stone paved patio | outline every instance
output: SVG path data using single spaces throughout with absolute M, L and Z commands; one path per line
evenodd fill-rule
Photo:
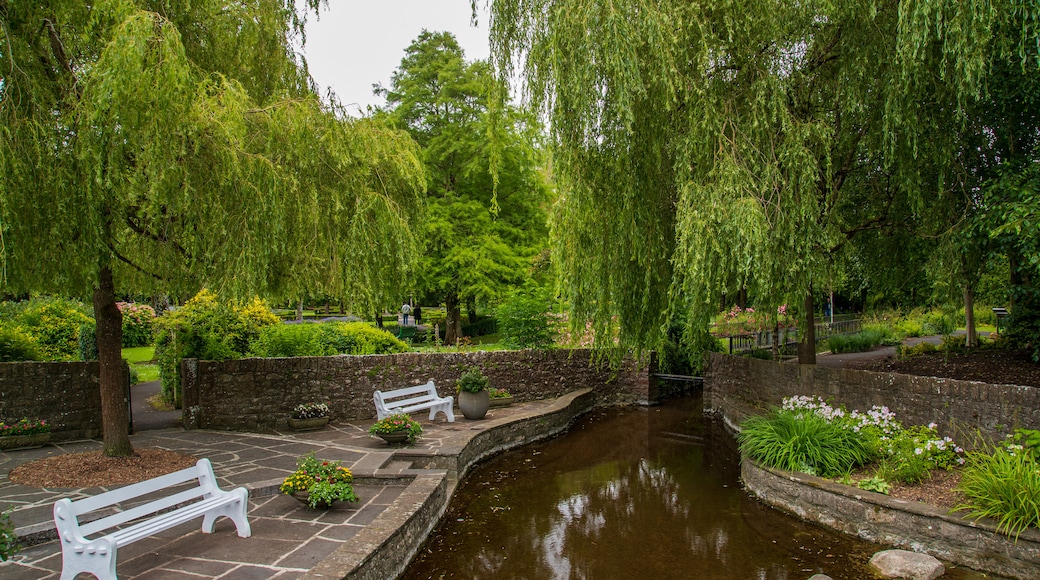
M 313 569 L 348 570 L 371 558 L 373 552 L 403 542 L 409 550 L 416 551 L 424 538 L 414 534 L 414 513 L 425 508 L 422 530 L 429 529 L 443 511 L 458 474 L 482 456 L 559 431 L 571 421 L 567 416 L 556 427 L 546 427 L 545 416 L 568 408 L 578 396 L 585 406 L 592 400 L 581 392 L 553 400 L 535 401 L 491 410 L 484 421 L 466 421 L 458 413 L 456 423 L 446 423 L 442 415 L 432 423 L 423 413 L 414 417 L 424 425 L 424 438 L 413 446 L 394 448 L 366 433 L 370 421 L 339 423 L 319 432 L 255 434 L 171 429 L 144 432 L 131 437 L 136 448 L 157 447 L 211 459 L 222 489 L 244 486 L 250 491 L 251 538 L 238 538 L 230 521 L 221 518 L 212 534 L 201 534 L 201 521 L 190 522 L 120 549 L 117 570 L 123 579 L 238 578 L 300 578 L 315 574 Z M 62 497 L 80 498 L 98 494 L 108 488 L 40 489 L 17 485 L 6 478 L 11 469 L 23 463 L 58 453 L 73 453 L 99 449 L 99 441 L 82 441 L 30 450 L 0 453 L 0 506 L 14 509 L 12 517 L 20 537 L 34 545 L 23 549 L 10 562 L 0 563 L 0 577 L 11 580 L 57 578 L 61 568 L 60 547 L 55 539 L 51 510 L 55 500 Z M 311 511 L 291 497 L 277 494 L 277 485 L 295 469 L 296 458 L 311 451 L 323 458 L 339 460 L 354 471 L 360 502 L 323 511 Z M 411 485 L 428 475 L 434 478 L 419 485 Z M 409 531 L 397 534 L 406 522 Z

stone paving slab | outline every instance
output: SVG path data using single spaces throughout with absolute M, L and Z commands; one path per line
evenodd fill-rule
M 371 533 L 362 538 L 354 538 L 372 524 L 380 527 L 375 536 L 393 532 L 381 529 L 386 521 L 397 521 L 397 516 L 385 518 L 386 512 L 403 513 L 415 508 L 416 494 L 430 486 L 424 483 L 414 492 L 405 493 L 418 474 L 427 473 L 439 481 L 457 476 L 455 469 L 444 470 L 437 466 L 446 458 L 457 457 L 475 437 L 521 418 L 533 418 L 557 405 L 556 399 L 517 404 L 510 407 L 492 409 L 484 421 L 468 421 L 459 414 L 456 422 L 429 421 L 424 413 L 413 417 L 424 426 L 423 438 L 415 445 L 390 447 L 382 440 L 366 433 L 371 421 L 337 423 L 320 432 L 258 434 L 172 429 L 142 432 L 131 437 L 135 448 L 158 447 L 210 459 L 222 488 L 228 489 L 242 485 L 250 490 L 249 518 L 253 534 L 251 538 L 238 538 L 230 520 L 219 519 L 212 535 L 201 534 L 201 520 L 190 522 L 120 549 L 117 572 L 124 579 L 222 578 L 300 578 L 324 560 L 342 559 L 344 545 L 354 540 L 361 551 L 379 550 L 379 545 L 370 543 Z M 22 539 L 35 542 L 54 535 L 52 505 L 60 497 L 84 498 L 108 490 L 104 487 L 76 489 L 35 489 L 13 483 L 6 478 L 11 469 L 26 462 L 60 453 L 74 453 L 101 449 L 99 441 L 67 442 L 39 449 L 0 453 L 0 508 L 14 507 L 12 518 Z M 312 451 L 322 458 L 340 460 L 354 472 L 360 502 L 322 511 L 309 510 L 294 498 L 276 493 L 278 484 L 295 469 L 297 457 Z M 58 578 L 61 568 L 60 546 L 53 540 L 24 548 L 9 562 L 0 564 L 0 578 L 7 580 Z M 413 470 L 414 460 L 426 457 L 428 470 Z

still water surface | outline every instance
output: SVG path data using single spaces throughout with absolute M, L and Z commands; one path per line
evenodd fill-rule
M 737 447 L 725 429 L 702 415 L 699 397 L 686 397 L 659 407 L 600 410 L 579 420 L 565 436 L 506 453 L 472 470 L 457 490 L 442 522 L 402 579 L 598 579 L 671 577 L 713 579 L 805 579 L 823 572 L 836 580 L 871 578 L 866 563 L 879 546 L 854 540 L 804 523 L 757 503 L 740 489 Z M 949 570 L 944 578 L 963 580 L 982 577 L 964 570 Z

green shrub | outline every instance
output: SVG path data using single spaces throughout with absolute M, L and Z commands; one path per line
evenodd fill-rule
M 1009 447 L 1012 451 L 1021 451 L 1031 456 L 1035 462 L 1040 463 L 1040 430 L 1024 429 L 1015 429 L 1014 435 L 1009 435 L 1010 442 Z
M 31 299 L 14 321 L 27 333 L 32 336 L 39 348 L 43 360 L 69 360 L 75 358 L 79 351 L 79 330 L 82 325 L 93 321 L 86 306 L 78 302 L 61 298 L 46 297 Z
M 462 324 L 461 326 L 463 336 L 468 336 L 473 337 L 490 335 L 497 333 L 497 321 L 494 317 L 488 316 L 478 318 L 477 322 Z
M 40 348 L 35 339 L 20 328 L 11 324 L 0 323 L 0 362 L 11 362 L 44 360 Z
M 251 347 L 250 355 L 261 357 L 286 357 L 309 356 L 322 356 L 326 354 L 320 337 L 321 325 L 302 323 L 294 324 L 279 324 L 265 328 Z
M 902 345 L 897 349 L 899 359 L 900 358 L 908 358 L 922 354 L 934 352 L 937 350 L 935 346 L 927 342 L 921 342 L 914 346 Z
M 337 351 L 346 354 L 355 354 L 359 355 L 376 354 L 389 354 L 409 351 L 408 345 L 396 338 L 388 332 L 374 327 L 364 322 L 333 322 L 328 324 L 339 332 L 357 338 L 357 347 L 353 352 L 347 351 Z
M 850 335 L 837 335 L 828 338 L 828 345 L 832 353 L 865 352 L 879 346 L 899 343 L 894 333 L 885 326 L 877 325 L 865 327 L 861 332 Z
M 984 325 L 995 326 L 997 321 L 996 315 L 990 306 L 975 304 L 973 309 L 976 323 L 978 325 Z M 963 319 L 963 309 L 961 309 L 961 314 Z
M 116 303 L 122 315 L 122 348 L 130 348 L 151 345 L 154 340 L 153 329 L 156 316 L 153 308 L 149 305 L 123 302 Z
M 896 331 L 907 337 L 919 337 L 925 335 L 925 330 L 921 321 L 915 320 L 901 320 L 896 322 L 895 327 Z
M 386 354 L 408 351 L 407 345 L 386 331 L 375 328 L 364 322 L 328 322 L 326 323 L 301 323 L 276 325 L 265 328 L 252 346 L 250 355 L 262 357 L 324 356 L 340 354 L 362 355 L 367 354 Z
M 489 379 L 484 375 L 480 368 L 481 367 L 473 366 L 466 369 L 460 376 L 456 383 L 456 391 L 462 392 L 477 393 L 488 389 Z
M 855 431 L 813 413 L 774 409 L 768 415 L 752 417 L 744 422 L 738 437 L 741 452 L 766 466 L 790 471 L 803 472 L 824 477 L 830 477 L 849 472 L 854 467 L 869 462 L 872 457 L 866 438 Z
M 958 488 L 968 497 L 967 502 L 955 509 L 970 511 L 969 516 L 977 519 L 985 517 L 995 519 L 998 524 L 998 531 L 1017 538 L 1027 527 L 1040 527 L 1040 465 L 1031 455 L 1020 450 L 996 449 L 990 453 L 982 452 L 971 453 Z
M 547 288 L 529 285 L 512 293 L 495 311 L 502 343 L 509 348 L 548 348 L 554 344 L 556 335 L 554 321 L 551 315 L 551 295 Z
M 251 343 L 266 325 L 277 324 L 279 319 L 269 311 L 264 303 L 257 299 L 241 307 L 232 303 L 219 301 L 214 293 L 208 290 L 202 290 L 182 307 L 156 320 L 158 330 L 156 336 L 156 358 L 159 363 L 163 397 L 166 401 L 179 407 L 181 399 L 178 368 L 183 358 L 196 358 L 206 360 L 224 360 L 238 358 L 249 352 Z M 263 313 L 266 308 L 269 315 Z
M 98 360 L 99 358 L 96 335 L 96 324 L 92 322 L 81 325 L 79 332 L 78 345 L 78 354 L 80 360 L 87 361 Z
M 15 532 L 13 523 L 10 519 L 9 514 L 5 511 L 0 511 L 0 562 L 8 561 L 18 550 L 18 538 Z
M 445 328 L 447 314 L 444 310 L 431 308 L 423 310 L 423 324 L 430 327 L 438 326 L 442 330 Z
M 722 352 L 721 342 L 714 337 L 705 329 L 689 329 L 682 314 L 678 314 L 669 323 L 664 337 L 658 349 L 659 357 L 659 371 L 663 373 L 694 376 L 698 376 L 702 374 L 707 352 Z
M 955 322 L 953 318 L 940 311 L 935 310 L 925 314 L 922 325 L 923 331 L 927 334 L 949 335 L 955 330 L 956 326 Z
M 920 483 L 927 477 L 933 468 L 950 469 L 959 463 L 960 457 L 957 447 L 950 438 L 940 438 L 934 427 L 916 426 L 901 430 L 888 440 L 881 448 L 884 457 L 879 468 L 878 475 L 886 479 L 899 481 L 910 484 Z

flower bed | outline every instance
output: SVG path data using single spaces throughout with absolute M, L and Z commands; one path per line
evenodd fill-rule
M 798 396 L 785 398 L 780 408 L 772 410 L 768 415 L 746 420 L 739 437 L 742 452 L 770 467 L 828 477 L 839 477 L 844 483 L 883 493 L 887 492 L 890 479 L 910 484 L 922 482 L 933 469 L 948 469 L 965 464 L 965 452 L 948 437 L 940 437 L 934 424 L 904 428 L 887 407 L 875 406 L 866 412 L 831 406 L 819 397 Z M 853 481 L 852 471 L 867 465 L 872 466 L 871 477 Z
M 966 510 L 971 518 L 994 518 L 998 532 L 1017 537 L 1024 529 L 1040 527 L 1040 431 L 1018 429 L 1003 446 L 979 449 L 969 455 L 949 437 L 939 437 L 935 425 L 903 427 L 887 407 L 876 406 L 864 413 L 831 406 L 818 397 L 797 396 L 784 399 L 782 405 L 765 416 L 753 417 L 744 422 L 739 438 L 742 454 L 767 467 L 837 479 L 839 483 L 882 494 L 889 494 L 891 480 L 914 486 L 930 478 L 933 471 L 961 468 L 963 477 L 957 488 L 965 497 L 952 511 Z

